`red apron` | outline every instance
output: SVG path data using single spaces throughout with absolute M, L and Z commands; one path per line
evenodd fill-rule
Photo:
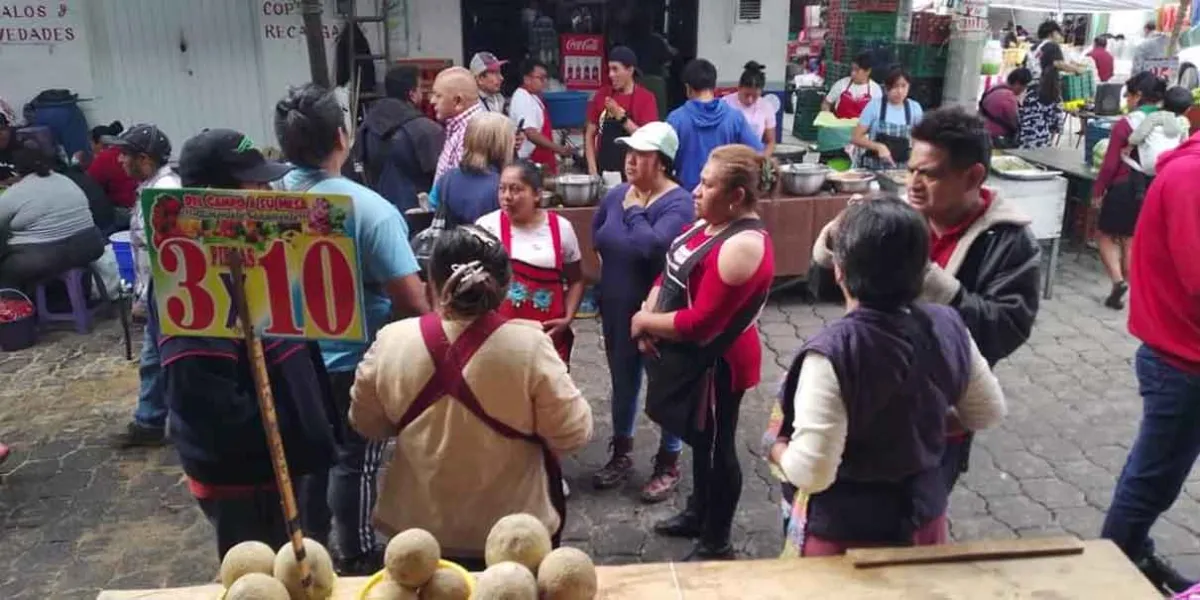
M 854 119 L 859 118 L 866 107 L 872 100 L 869 89 L 867 94 L 860 98 L 855 98 L 850 91 L 853 84 L 852 82 L 839 97 L 835 109 L 835 116 L 840 119 Z
M 560 517 L 559 529 L 553 535 L 554 546 L 557 547 L 566 518 L 566 500 L 563 488 L 562 471 L 558 460 L 545 441 L 534 433 L 528 434 L 519 431 L 488 414 L 463 377 L 464 368 L 484 343 L 506 320 L 494 311 L 474 320 L 452 344 L 447 338 L 440 317 L 435 313 L 426 313 L 419 320 L 422 337 L 434 363 L 434 373 L 400 420 L 397 427 L 397 435 L 444 396 L 448 396 L 465 407 L 497 434 L 509 439 L 524 440 L 539 446 L 542 450 L 550 501 Z
M 546 174 L 553 175 L 557 173 L 557 155 L 551 150 L 537 146 L 536 145 L 529 158 L 533 162 L 544 166 L 544 171 Z M 533 96 L 537 101 L 541 110 L 543 118 L 540 134 L 548 139 L 553 140 L 553 130 L 549 115 L 541 96 Z
M 566 290 L 563 272 L 563 256 L 558 215 L 548 210 L 546 216 L 550 230 L 555 259 L 555 267 L 551 269 L 540 267 L 512 258 L 512 224 L 507 214 L 501 211 L 500 218 L 501 240 L 510 257 L 513 275 L 508 293 L 498 312 L 506 317 L 531 320 L 541 322 L 566 317 Z M 562 360 L 569 365 L 574 336 L 569 328 L 552 339 Z

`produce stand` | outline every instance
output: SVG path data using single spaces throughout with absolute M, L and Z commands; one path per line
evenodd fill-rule
M 669 599 L 697 600 L 743 598 L 759 600 L 805 598 L 837 598 L 841 600 L 874 600 L 880 598 L 938 598 L 944 600 L 987 598 L 1119 598 L 1123 600 L 1162 599 L 1112 542 L 1101 540 L 1080 543 L 1070 538 L 1053 538 L 974 543 L 937 548 L 937 563 L 897 565 L 857 568 L 853 556 L 840 557 L 704 563 L 658 563 L 598 567 L 600 600 Z M 216 600 L 222 591 L 219 584 L 155 590 L 101 592 L 98 600 Z M 990 560 L 963 560 L 990 549 L 993 556 L 1034 556 L 1056 546 L 1076 547 L 1076 554 Z M 339 578 L 333 600 L 354 600 L 367 578 Z M 891 562 L 905 562 L 905 555 L 911 553 L 910 560 L 926 558 L 927 548 L 887 551 Z
M 812 259 L 812 248 L 821 229 L 844 209 L 849 199 L 849 195 L 825 195 L 804 197 L 783 197 L 759 201 L 759 212 L 773 241 L 777 278 L 806 278 Z M 592 281 L 599 280 L 599 260 L 593 248 L 592 235 L 592 223 L 597 206 L 554 209 L 571 223 L 577 235 L 583 257 L 583 271 L 586 278 Z

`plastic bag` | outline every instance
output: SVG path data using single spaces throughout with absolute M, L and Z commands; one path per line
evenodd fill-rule
M 109 298 L 116 298 L 119 294 L 121 290 L 121 279 L 119 272 L 115 254 L 111 245 L 106 245 L 103 255 L 98 259 L 92 263 L 92 266 L 99 275 Z M 100 290 L 94 287 L 91 291 L 93 299 L 101 299 Z

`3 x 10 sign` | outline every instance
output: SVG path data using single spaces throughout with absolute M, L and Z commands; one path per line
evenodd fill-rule
M 245 291 L 253 325 L 265 337 L 358 341 L 366 340 L 358 253 L 353 232 L 354 218 L 352 200 L 346 196 L 286 192 L 201 189 L 145 189 L 141 197 L 156 303 L 163 335 L 175 335 L 241 338 L 232 297 L 233 283 L 229 259 L 239 253 L 242 259 Z

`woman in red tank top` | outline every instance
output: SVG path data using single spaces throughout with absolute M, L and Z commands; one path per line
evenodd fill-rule
M 743 145 L 727 145 L 714 150 L 702 172 L 701 181 L 694 191 L 696 214 L 702 219 L 676 240 L 668 253 L 666 269 L 641 310 L 632 320 L 632 334 L 646 353 L 657 354 L 656 343 L 663 346 L 660 361 L 668 347 L 676 350 L 682 342 L 691 342 L 696 349 L 695 360 L 717 353 L 710 382 L 701 387 L 695 404 L 696 418 L 679 432 L 693 447 L 694 491 L 683 512 L 656 525 L 655 530 L 662 535 L 699 539 L 689 559 L 701 560 L 728 559 L 735 557 L 730 540 L 732 521 L 741 492 L 742 475 L 736 452 L 736 428 L 742 395 L 760 382 L 761 349 L 755 324 L 775 274 L 772 242 L 756 212 L 757 199 L 769 191 L 768 165 L 757 152 Z M 655 376 L 653 372 L 646 405 L 650 412 Z

